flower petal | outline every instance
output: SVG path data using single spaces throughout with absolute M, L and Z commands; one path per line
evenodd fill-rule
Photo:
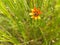
M 33 13 L 29 13 L 29 15 L 33 15 Z
M 36 19 L 35 20 L 39 18 L 37 17 L 33 17 Z
M 34 18 L 34 16 L 31 16 L 31 18 Z
M 37 18 L 40 19 L 41 19 L 39 15 Z
M 31 9 L 32 13 L 34 10 L 35 9 Z

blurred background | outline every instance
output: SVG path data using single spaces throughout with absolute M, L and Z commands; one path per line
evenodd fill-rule
M 60 45 L 60 0 L 0 0 L 0 45 Z M 32 17 L 28 14 L 32 11 L 30 10 L 34 8 L 34 3 L 35 5 L 35 7 L 40 9 L 42 12 L 41 16 L 40 14 L 41 19 L 35 20 L 30 18 Z

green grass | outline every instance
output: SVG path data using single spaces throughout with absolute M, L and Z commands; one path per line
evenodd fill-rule
M 0 45 L 60 45 L 60 8 L 59 10 L 60 6 L 60 0 L 0 0 Z M 34 6 L 34 5 L 35 3 L 36 7 L 40 9 L 43 13 L 43 15 L 42 13 L 40 17 L 42 18 L 38 20 L 31 19 L 30 15 L 29 14 L 32 8 L 33 10 Z

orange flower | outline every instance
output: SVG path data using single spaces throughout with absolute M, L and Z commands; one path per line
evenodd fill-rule
M 40 14 L 42 14 L 42 13 L 39 9 L 35 8 L 33 8 L 32 10 L 31 8 L 31 13 L 28 14 L 31 15 L 31 18 L 36 19 L 40 19 Z

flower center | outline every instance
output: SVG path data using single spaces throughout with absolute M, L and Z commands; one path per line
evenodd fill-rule
M 38 16 L 39 15 L 38 12 L 34 12 L 34 16 Z

